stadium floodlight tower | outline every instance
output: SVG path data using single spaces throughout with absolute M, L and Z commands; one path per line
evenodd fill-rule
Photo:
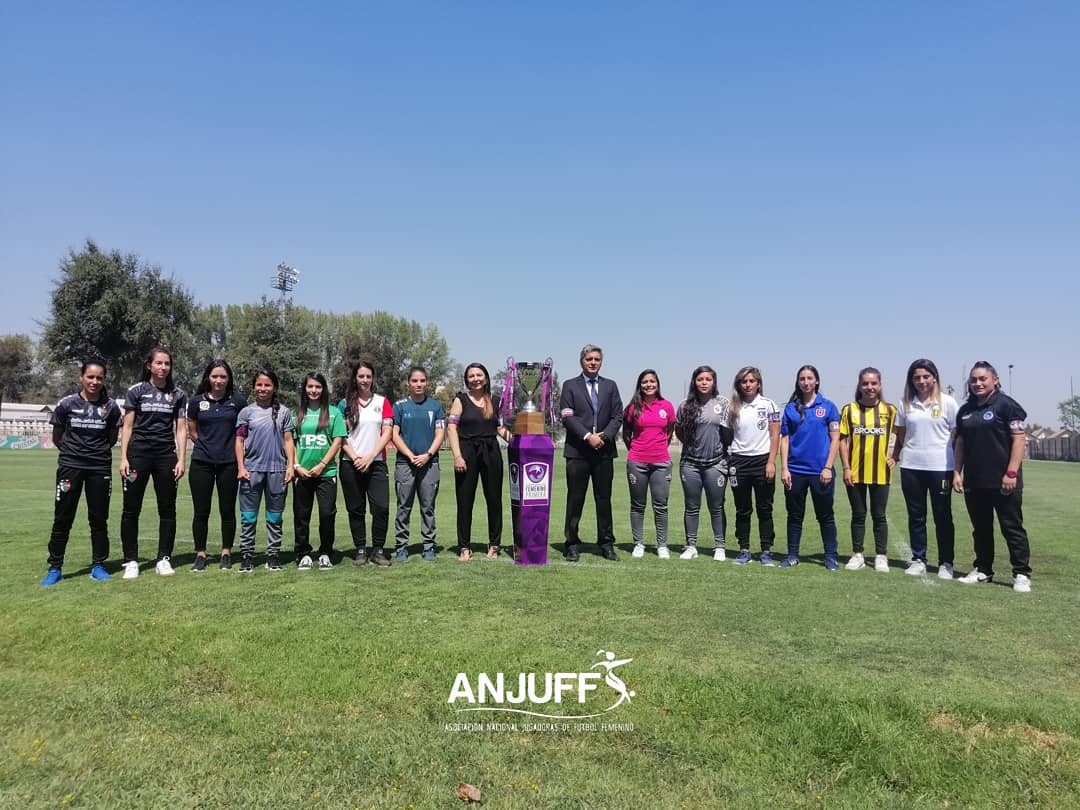
M 299 270 L 283 262 L 277 265 L 276 272 L 271 278 L 271 288 L 280 291 L 281 302 L 283 305 L 287 294 L 292 292 L 299 280 Z

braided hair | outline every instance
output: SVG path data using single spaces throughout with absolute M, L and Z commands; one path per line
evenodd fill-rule
M 687 398 L 679 410 L 675 426 L 675 433 L 684 446 L 692 443 L 696 434 L 703 403 L 717 396 L 716 372 L 709 365 L 701 365 L 691 373 Z M 696 378 L 705 372 L 712 376 L 712 388 L 703 401 L 697 390 Z

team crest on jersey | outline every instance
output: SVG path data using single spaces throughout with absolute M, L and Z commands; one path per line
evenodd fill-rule
M 171 393 L 166 393 L 164 396 L 165 401 L 169 403 L 173 402 L 173 394 Z
M 768 422 L 764 419 L 759 419 L 757 422 L 757 430 L 765 430 Z
M 206 400 L 202 400 L 199 404 L 199 409 L 202 411 L 207 411 L 210 407 L 210 403 Z
M 713 412 L 718 415 L 723 413 L 723 406 L 720 404 L 716 404 L 713 408 Z
M 658 412 L 659 417 L 663 419 L 666 419 L 667 415 L 666 409 L 661 408 Z
M 987 410 L 989 411 L 984 412 L 982 417 L 984 421 L 991 421 L 994 419 L 994 415 L 993 411 Z
M 936 419 L 941 417 L 941 410 L 940 406 L 934 405 L 931 410 L 931 418 Z
M 818 418 L 824 418 L 826 414 L 826 410 L 822 407 L 815 408 L 815 416 Z
M 760 408 L 757 410 L 757 414 L 760 419 L 764 419 L 767 415 L 767 411 L 763 408 Z

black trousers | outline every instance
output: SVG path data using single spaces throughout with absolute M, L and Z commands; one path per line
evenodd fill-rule
M 761 549 L 770 550 L 775 540 L 775 532 L 773 516 L 773 505 L 775 490 L 775 475 L 772 481 L 766 479 L 765 472 L 768 456 L 744 456 L 734 455 L 729 458 L 729 479 L 735 507 L 735 535 L 739 549 L 749 549 L 751 520 L 755 500 Z
M 565 458 L 567 489 L 565 539 L 567 547 L 580 544 L 579 526 L 590 479 L 592 483 L 596 514 L 598 545 L 615 544 L 611 501 L 613 481 L 613 459 L 594 454 L 587 458 Z
M 465 472 L 455 472 L 455 489 L 457 512 L 457 539 L 460 548 L 470 548 L 473 512 L 478 483 L 482 485 L 487 508 L 489 546 L 500 547 L 503 519 L 502 487 L 503 481 L 503 463 L 501 451 L 496 439 L 464 439 L 460 440 L 461 453 L 466 465 Z
M 175 541 L 176 525 L 176 503 L 177 485 L 173 471 L 177 461 L 176 454 L 171 454 L 154 457 L 136 457 L 128 459 L 134 480 L 123 479 L 123 505 L 121 517 L 121 541 L 125 563 L 138 560 L 139 542 L 139 521 L 143 500 L 148 483 L 152 478 L 157 503 L 159 522 L 157 559 L 172 555 Z
M 995 511 L 1009 552 L 1011 566 L 1014 574 L 1030 575 L 1028 536 L 1023 526 L 1022 503 L 1022 490 L 1018 488 L 1010 494 L 1004 494 L 998 489 L 979 489 L 965 490 L 965 501 L 972 525 L 975 557 L 974 566 L 982 573 L 992 577 L 994 557 L 994 533 L 993 520 Z
M 389 517 L 389 480 L 386 462 L 381 459 L 374 460 L 365 472 L 358 472 L 350 460 L 343 454 L 339 462 L 340 483 L 346 507 L 352 540 L 355 548 L 364 549 L 367 540 L 366 511 L 369 506 L 372 517 L 371 533 L 373 548 L 380 549 L 384 548 L 388 531 Z
M 107 524 L 111 493 L 111 474 L 109 470 L 90 471 L 59 465 L 56 476 L 54 519 L 48 547 L 48 566 L 59 568 L 63 566 L 66 548 L 82 492 L 86 492 L 87 514 L 90 531 L 93 564 L 103 564 L 109 555 L 109 542 Z
M 207 548 L 208 528 L 212 497 L 215 487 L 218 494 L 218 505 L 221 524 L 221 549 L 232 549 L 236 531 L 236 506 L 238 487 L 238 465 L 234 462 L 223 464 L 216 464 L 192 459 L 188 474 L 194 514 L 192 525 L 195 552 L 205 552 Z
M 309 539 L 311 518 L 314 502 L 318 501 L 320 547 L 318 551 L 319 555 L 332 555 L 335 536 L 336 503 L 337 499 L 337 477 L 327 477 L 299 478 L 294 479 L 293 515 L 294 519 L 294 548 L 297 557 L 312 554 L 312 547 Z
M 822 537 L 825 556 L 835 556 L 837 552 L 837 533 L 834 511 L 834 480 L 824 485 L 820 480 L 820 476 L 797 473 L 791 473 L 792 485 L 785 495 L 787 514 L 787 546 L 789 555 L 799 555 L 806 507 L 807 494 L 809 491 Z
M 939 564 L 954 563 L 955 531 L 952 512 L 951 500 L 953 471 L 930 471 L 901 468 L 901 483 L 908 515 L 908 531 L 914 559 L 927 562 L 928 539 L 927 534 L 927 495 L 930 500 L 937 543 Z
M 869 495 L 870 510 L 876 554 L 886 555 L 888 551 L 888 527 L 886 511 L 890 488 L 889 484 L 856 484 L 846 487 L 851 510 L 851 536 L 853 553 L 863 553 L 867 511 L 867 496 Z

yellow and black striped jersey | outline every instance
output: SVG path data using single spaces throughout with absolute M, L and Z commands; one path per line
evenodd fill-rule
M 897 411 L 893 405 L 884 402 L 865 407 L 855 401 L 844 406 L 841 413 L 840 436 L 849 440 L 851 466 L 854 482 L 862 484 L 890 484 L 890 471 L 886 463 L 890 438 L 894 427 Z

